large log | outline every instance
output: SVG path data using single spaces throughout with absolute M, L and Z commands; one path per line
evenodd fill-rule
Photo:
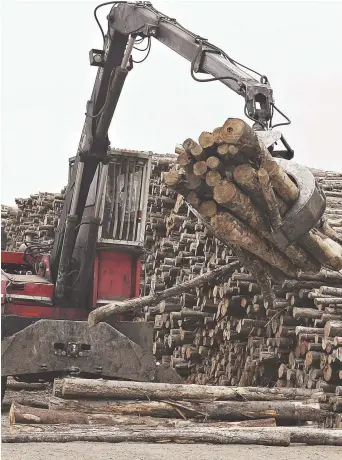
M 263 159 L 262 166 L 267 172 L 271 181 L 273 187 L 280 197 L 282 197 L 288 204 L 292 204 L 298 198 L 299 194 L 299 190 L 297 186 L 289 177 L 285 172 L 275 160 L 271 158 Z
M 312 390 L 290 388 L 236 387 L 194 385 L 141 382 L 132 382 L 105 380 L 79 379 L 78 378 L 66 378 L 59 381 L 59 390 L 53 394 L 56 396 L 60 395 L 66 398 L 90 397 L 102 398 L 163 400 L 170 399 L 223 400 L 249 400 L 260 401 L 283 400 L 303 400 L 307 399 L 320 401 L 324 396 L 323 392 Z
M 221 213 L 217 213 L 211 220 L 210 224 L 216 236 L 227 243 L 234 243 L 254 254 L 266 262 L 280 270 L 291 277 L 296 277 L 298 271 L 291 261 L 287 258 L 269 242 L 263 239 L 254 231 L 227 213 Z
M 342 269 L 342 249 L 340 245 L 334 241 L 329 238 L 322 238 L 321 235 L 314 231 L 310 231 L 310 232 L 302 236 L 298 241 L 301 245 L 317 259 L 322 265 L 330 268 L 337 271 Z
M 266 205 L 268 214 L 272 227 L 274 230 L 280 227 L 282 223 L 282 219 L 281 218 L 280 213 L 274 192 L 271 185 L 269 176 L 267 172 L 264 168 L 260 168 L 257 173 L 259 181 Z
M 236 146 L 246 157 L 254 159 L 259 157 L 261 152 L 256 133 L 247 123 L 240 119 L 232 118 L 228 118 L 222 127 L 220 133 L 222 140 L 227 144 Z
M 206 273 L 182 284 L 144 297 L 132 299 L 125 301 L 118 305 L 114 302 L 109 303 L 90 312 L 88 318 L 88 324 L 92 326 L 112 315 L 125 313 L 136 310 L 148 305 L 156 304 L 164 300 L 191 290 L 206 283 L 211 282 L 229 273 L 232 269 L 238 265 L 238 262 L 232 262 L 232 263 L 222 267 L 220 267 L 208 273 Z
M 142 417 L 135 415 L 115 415 L 107 413 L 100 413 L 88 414 L 80 412 L 67 412 L 58 410 L 44 409 L 39 409 L 22 406 L 12 403 L 11 410 L 9 415 L 11 428 L 16 424 L 37 424 L 60 425 L 96 425 L 119 426 L 133 426 L 137 425 L 149 427 L 190 427 L 195 425 L 215 427 L 266 427 L 276 426 L 275 418 L 247 420 L 232 422 L 211 420 L 206 423 L 197 419 L 190 419 L 186 420 L 182 419 L 155 417 L 146 416 Z
M 250 198 L 238 189 L 231 181 L 224 180 L 214 187 L 213 196 L 215 200 L 218 204 L 225 205 L 230 210 L 234 212 L 241 219 L 249 223 L 252 228 L 266 228 L 264 218 L 260 211 L 254 206 Z
M 212 401 L 205 402 L 193 401 L 150 401 L 112 400 L 94 400 L 84 399 L 72 400 L 57 398 L 51 398 L 50 403 L 50 409 L 63 410 L 68 410 L 89 413 L 96 413 L 103 412 L 117 414 L 162 417 L 186 417 L 235 421 L 243 420 L 268 418 L 272 417 L 277 420 L 306 421 L 319 421 L 329 413 L 320 407 L 319 403 L 308 403 L 300 401 Z
M 333 286 L 321 286 L 319 290 L 320 294 L 327 295 L 340 296 L 341 298 L 341 304 L 342 302 L 342 288 L 337 287 Z M 342 285 L 342 281 L 341 279 L 341 283 Z
M 116 443 L 121 442 L 174 442 L 191 443 L 195 442 L 221 444 L 249 444 L 287 446 L 290 444 L 290 432 L 276 431 L 265 431 L 267 428 L 231 428 L 205 427 L 159 428 L 148 429 L 136 427 L 130 430 L 127 429 L 123 430 L 112 427 L 87 427 L 87 431 L 81 428 L 77 429 L 73 427 L 71 429 L 62 431 L 59 425 L 53 433 L 48 429 L 46 433 L 42 431 L 34 433 L 27 431 L 27 427 L 18 425 L 14 433 L 2 436 L 2 442 L 8 443 L 15 442 L 60 442 L 83 441 L 108 442 Z
M 236 183 L 251 197 L 253 201 L 257 203 L 259 207 L 263 210 L 265 206 L 264 198 L 258 178 L 258 174 L 256 169 L 254 169 L 251 165 L 247 164 L 241 164 L 235 168 L 233 173 L 233 177 Z
M 88 426 L 86 431 L 83 426 L 43 426 L 37 431 L 37 426 L 23 425 L 16 425 L 10 434 L 2 435 L 2 443 L 54 442 L 91 441 L 119 443 L 117 442 L 173 442 L 190 443 L 237 444 L 249 444 L 280 445 L 287 446 L 291 443 L 300 443 L 310 445 L 321 445 L 342 446 L 341 431 L 337 430 L 301 427 L 297 426 L 293 427 L 226 428 L 202 426 L 175 428 L 170 427 L 159 429 L 141 428 L 137 427 L 131 430 L 116 428 L 109 426 Z

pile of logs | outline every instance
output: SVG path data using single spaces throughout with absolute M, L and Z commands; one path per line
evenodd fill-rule
M 312 173 L 326 196 L 327 205 L 324 217 L 324 220 L 337 234 L 330 232 L 330 234 L 333 239 L 342 235 L 342 173 L 324 171 L 312 169 Z M 329 234 L 328 226 L 325 225 L 326 234 Z
M 276 388 L 210 387 L 191 385 L 95 380 L 70 378 L 55 381 L 52 395 L 46 409 L 21 405 L 14 401 L 10 410 L 10 433 L 2 437 L 2 442 L 65 442 L 69 441 L 140 442 L 207 442 L 223 444 L 253 444 L 287 446 L 291 443 L 342 445 L 342 438 L 339 431 L 320 428 L 321 422 L 329 415 L 329 405 L 324 391 Z
M 318 389 L 325 392 L 329 412 L 323 423 L 328 427 L 341 427 L 342 343 L 342 300 L 341 295 L 342 275 L 336 271 L 337 265 L 314 274 L 308 274 L 307 268 L 317 268 L 317 261 L 303 245 L 306 257 L 301 260 L 303 271 L 288 279 L 283 271 L 268 267 L 268 272 L 273 278 L 270 290 L 262 289 L 266 283 L 245 252 L 241 255 L 234 243 L 228 245 L 224 239 L 217 239 L 186 203 L 178 191 L 165 185 L 165 177 L 171 166 L 188 158 L 192 166 L 205 160 L 194 161 L 192 153 L 184 155 L 184 148 L 178 148 L 179 155 L 154 156 L 150 191 L 141 286 L 141 295 L 152 296 L 225 266 L 229 265 L 224 275 L 180 293 L 172 294 L 160 302 L 150 302 L 137 311 L 137 320 L 153 321 L 155 325 L 153 349 L 158 361 L 169 364 L 189 383 L 241 386 L 252 386 Z M 342 227 L 342 174 L 312 170 L 327 197 L 327 210 L 315 233 L 315 242 L 327 234 L 330 249 L 336 249 L 331 242 L 339 243 Z M 211 155 L 206 174 L 214 181 L 224 173 L 233 179 L 232 183 L 241 196 L 242 189 L 234 180 L 234 172 L 242 165 L 236 164 L 230 165 L 218 154 Z M 202 204 L 209 201 L 215 202 L 217 210 L 228 213 L 230 204 L 221 205 L 211 198 L 200 203 L 194 198 L 202 199 L 193 189 L 183 193 L 200 215 L 212 213 L 213 204 Z M 17 220 L 13 228 L 11 247 L 18 249 L 17 241 L 22 242 Z M 31 197 L 20 205 L 22 214 L 29 217 L 33 205 Z M 204 180 L 203 176 L 191 176 L 195 185 L 198 177 L 202 188 Z M 60 211 L 52 206 L 56 226 Z M 331 258 L 326 265 L 339 263 L 339 258 Z M 280 212 L 282 208 L 279 196 L 275 195 Z M 224 172 L 217 160 L 226 166 Z M 331 256 L 332 252 L 322 252 Z
M 24 241 L 31 242 L 49 242 L 54 240 L 54 233 L 57 226 L 64 202 L 65 190 L 64 188 L 60 194 L 42 192 L 32 195 L 28 198 L 15 198 L 17 208 L 7 207 L 2 207 L 2 225 L 6 233 L 7 239 L 7 251 L 18 251 Z
M 342 274 L 330 269 L 323 269 L 317 274 L 308 273 L 304 266 L 289 280 L 283 280 L 284 276 L 274 276 L 271 292 L 264 291 L 260 274 L 252 270 L 251 264 L 241 262 L 238 267 L 233 267 L 224 279 L 206 284 L 162 301 L 158 304 L 150 304 L 144 308 L 144 319 L 155 323 L 154 354 L 160 362 L 169 364 L 190 383 L 229 385 L 271 385 L 292 387 L 323 388 L 327 391 L 331 406 L 335 411 L 335 415 L 327 417 L 326 426 L 341 426 L 340 392 L 342 363 L 341 356 L 341 331 L 336 328 L 327 329 L 331 321 L 342 321 L 342 300 L 338 300 L 338 291 L 328 291 L 342 286 Z M 151 198 L 146 233 L 146 252 L 141 283 L 142 295 L 155 295 L 212 270 L 238 260 L 235 244 L 228 245 L 215 238 L 205 225 L 189 208 L 176 189 L 164 186 L 170 178 L 167 166 L 162 166 L 153 174 L 150 191 Z M 342 201 L 341 196 L 342 174 L 313 170 L 314 175 L 327 195 L 327 208 L 319 229 L 313 232 L 319 236 L 330 233 L 329 244 L 334 241 L 338 243 L 341 233 Z M 195 201 L 201 197 L 196 190 L 182 191 L 193 208 L 197 208 L 202 217 L 209 209 L 205 201 L 211 201 L 210 206 L 214 207 L 213 200 Z M 178 148 L 178 162 L 192 161 L 193 172 L 196 164 L 191 154 L 184 155 L 184 149 Z M 316 264 L 313 255 L 308 253 L 302 262 Z M 200 189 L 206 179 L 193 173 L 191 180 L 198 184 L 196 177 L 200 179 Z M 209 163 L 223 161 L 218 155 L 211 155 Z M 318 298 L 323 296 L 327 299 L 320 303 Z M 206 174 L 217 170 L 208 168 Z M 176 168 L 177 178 L 181 174 Z M 233 165 L 229 165 L 232 175 Z M 233 184 L 238 191 L 238 184 Z

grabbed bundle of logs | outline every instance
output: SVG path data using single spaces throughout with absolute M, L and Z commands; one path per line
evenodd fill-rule
M 185 200 L 199 215 L 217 238 L 233 247 L 246 265 L 251 263 L 259 267 L 259 273 L 266 270 L 267 274 L 274 280 L 289 278 L 296 278 L 299 270 L 309 273 L 317 273 L 323 267 L 335 270 L 342 270 L 342 257 L 341 236 L 325 221 L 320 221 L 325 205 L 324 197 L 319 188 L 314 187 L 317 209 L 306 209 L 306 214 L 302 214 L 305 202 L 305 193 L 295 181 L 294 175 L 288 175 L 282 167 L 287 164 L 285 160 L 278 161 L 273 158 L 254 130 L 241 119 L 228 119 L 222 127 L 216 128 L 212 133 L 203 131 L 199 138 L 198 143 L 191 139 L 185 140 L 182 147 L 175 148 L 178 155 L 177 163 L 164 177 L 164 184 L 184 196 Z M 298 223 L 298 217 L 302 216 L 303 223 Z M 315 186 L 315 182 L 311 174 L 312 181 Z

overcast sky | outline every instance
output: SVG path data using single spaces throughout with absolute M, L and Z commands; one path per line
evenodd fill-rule
M 75 155 L 83 124 L 86 103 L 90 96 L 97 69 L 89 66 L 88 53 L 90 48 L 102 48 L 101 35 L 93 17 L 93 8 L 100 2 L 72 1 L 58 2 L 43 1 L 37 2 L 2 0 L 2 129 L 1 144 L 2 168 L 1 203 L 13 204 L 15 198 L 42 191 L 58 192 L 66 182 L 67 176 L 68 158 Z M 274 92 L 275 102 L 292 120 L 292 126 L 283 128 L 283 134 L 294 149 L 296 161 L 313 167 L 342 171 L 341 143 L 338 138 L 341 131 L 342 83 L 342 64 L 340 48 L 342 41 L 342 3 L 269 3 L 172 1 L 168 2 L 154 1 L 154 6 L 169 16 L 174 17 L 183 25 L 222 48 L 234 58 L 268 76 Z M 229 117 L 243 118 L 244 100 L 219 82 L 201 84 L 191 80 L 189 63 L 154 40 L 150 55 L 145 62 L 135 67 L 128 77 L 110 131 L 111 146 L 130 149 L 151 150 L 157 153 L 173 152 L 174 145 L 188 137 L 196 138 L 204 130 L 211 130 L 220 125 Z M 103 8 L 100 17 L 104 19 L 109 10 L 110 6 Z

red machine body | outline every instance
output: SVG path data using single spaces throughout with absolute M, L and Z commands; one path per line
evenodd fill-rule
M 14 315 L 27 318 L 85 320 L 90 312 L 86 309 L 53 306 L 54 285 L 44 276 L 29 274 L 12 274 L 1 271 L 1 315 Z M 141 267 L 140 259 L 136 255 L 120 251 L 111 251 L 98 249 L 95 258 L 93 284 L 92 309 L 114 300 L 118 301 L 139 296 L 139 287 Z M 30 271 L 30 267 L 24 262 L 24 252 L 9 252 L 5 251 L 1 253 L 2 265 L 21 268 L 21 271 Z M 46 255 L 42 257 L 45 264 L 50 260 Z M 49 274 L 48 266 L 44 273 Z M 122 316 L 117 320 L 123 320 Z
M 74 243 L 74 249 L 65 286 L 65 301 L 60 303 L 57 294 L 57 284 L 50 255 L 44 253 L 44 245 L 29 241 L 25 252 L 2 252 L 1 293 L 2 337 L 2 378 L 12 375 L 21 380 L 28 381 L 53 378 L 60 374 L 97 375 L 142 380 L 154 380 L 155 362 L 152 352 L 153 324 L 133 322 L 131 315 L 113 317 L 107 322 L 92 328 L 87 325 L 87 317 L 91 310 L 113 301 L 118 302 L 139 296 L 139 289 L 146 217 L 151 166 L 151 152 L 116 151 L 112 153 L 106 166 L 99 165 L 90 186 L 82 221 Z M 95 211 L 99 214 L 99 225 L 91 229 L 94 242 L 94 253 L 92 257 L 89 245 L 89 234 Z M 86 282 L 82 277 L 82 273 L 91 274 L 90 282 Z M 74 167 L 71 159 L 70 168 Z

